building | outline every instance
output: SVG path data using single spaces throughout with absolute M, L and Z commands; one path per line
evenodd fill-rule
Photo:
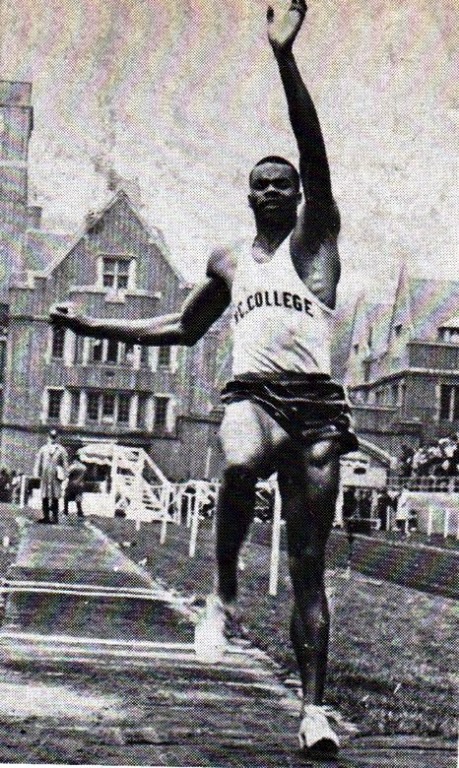
M 89 214 L 76 237 L 68 237 L 41 230 L 41 208 L 27 205 L 27 151 L 33 123 L 30 83 L 0 83 L 0 243 L 4 268 L 0 283 L 0 359 L 2 382 L 0 447 L 2 464 L 17 471 L 31 473 L 37 451 L 51 426 L 57 427 L 67 448 L 92 440 L 110 440 L 143 447 L 171 479 L 215 473 L 219 462 L 216 437 L 220 417 L 212 413 L 219 397 L 214 385 L 218 362 L 216 353 L 221 331 L 220 325 L 192 349 L 171 347 L 153 348 L 76 336 L 73 332 L 52 327 L 48 321 L 50 307 L 55 303 L 71 301 L 88 315 L 115 318 L 139 318 L 176 311 L 191 290 L 173 264 L 160 230 L 144 222 L 125 192 L 120 189 L 101 212 Z
M 409 275 L 407 269 L 402 267 L 393 303 L 371 305 L 361 299 L 355 308 L 345 379 L 353 406 L 356 429 L 361 439 L 395 457 L 400 456 L 402 445 L 416 446 L 459 431 L 459 282 L 416 278 Z

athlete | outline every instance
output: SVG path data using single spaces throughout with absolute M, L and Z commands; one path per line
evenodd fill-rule
M 221 427 L 221 440 L 225 461 L 217 509 L 217 572 L 216 595 L 208 603 L 207 621 L 213 621 L 222 632 L 225 618 L 235 615 L 238 555 L 254 513 L 256 481 L 277 471 L 287 529 L 289 565 L 294 594 L 291 635 L 302 679 L 303 699 L 299 740 L 307 754 L 336 752 L 340 743 L 327 718 L 327 709 L 322 706 L 328 653 L 329 615 L 324 587 L 325 547 L 333 522 L 338 489 L 340 454 L 356 448 L 356 439 L 349 427 L 349 410 L 342 387 L 330 380 L 330 333 L 340 269 L 337 241 L 341 221 L 332 193 L 328 161 L 317 113 L 296 65 L 292 47 L 306 15 L 305 0 L 280 0 L 267 13 L 268 37 L 279 69 L 292 128 L 299 150 L 299 173 L 289 161 L 275 155 L 263 159 L 250 171 L 248 200 L 255 219 L 255 240 L 229 248 L 219 248 L 210 255 L 205 282 L 192 292 L 179 312 L 167 316 L 129 321 L 88 318 L 70 307 L 56 308 L 51 314 L 52 321 L 84 334 L 146 345 L 194 345 L 228 306 L 232 305 L 233 349 L 233 378 L 223 390 L 225 413 Z

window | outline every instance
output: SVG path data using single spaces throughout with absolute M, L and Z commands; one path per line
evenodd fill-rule
M 59 327 L 52 327 L 52 358 L 63 358 L 64 351 L 65 335 L 65 328 Z
M 118 423 L 129 423 L 130 403 L 131 399 L 129 395 L 125 394 L 120 394 L 118 400 Z
M 149 364 L 149 351 L 150 351 L 148 346 L 142 345 L 140 349 L 140 361 L 141 365 L 145 366 Z
M 103 355 L 103 343 L 102 339 L 92 339 L 91 349 L 92 355 L 91 353 L 92 362 L 101 362 Z
M 108 339 L 107 345 L 106 362 L 111 363 L 118 363 L 119 348 L 119 344 L 116 340 Z
M 63 393 L 61 390 L 49 390 L 48 413 L 48 418 L 53 419 L 60 419 L 61 405 Z
M 87 417 L 89 421 L 93 421 L 97 422 L 99 417 L 99 393 L 89 393 L 87 400 Z
M 91 339 L 91 353 L 90 358 L 91 362 L 112 364 L 110 365 L 118 364 L 121 358 L 121 345 L 118 341 L 110 339 L 109 340 L 95 339 Z
M 112 393 L 90 392 L 87 397 L 87 421 L 100 424 L 129 424 L 131 395 L 124 393 Z
M 171 346 L 160 346 L 158 354 L 158 366 L 165 368 L 170 368 L 171 358 Z
M 103 260 L 103 286 L 114 290 L 115 291 L 128 289 L 129 281 L 129 268 L 130 260 L 110 257 L 105 257 Z
M 113 422 L 115 414 L 115 398 L 114 394 L 104 394 L 102 397 L 102 415 L 103 421 L 108 421 Z
M 154 431 L 162 433 L 166 431 L 167 419 L 167 411 L 170 398 L 162 396 L 155 397 L 155 408 L 154 427 Z
M 355 354 L 358 354 L 359 350 L 359 344 L 357 343 L 353 345 L 353 349 Z
M 459 386 L 455 386 L 447 384 L 442 384 L 440 387 L 440 414 L 439 416 L 440 420 L 453 421 L 459 421 Z
M 398 337 L 401 335 L 402 329 L 402 324 L 398 324 L 394 326 L 394 332 L 396 337 Z

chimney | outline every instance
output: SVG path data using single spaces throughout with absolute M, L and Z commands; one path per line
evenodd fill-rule
M 31 104 L 31 94 L 32 88 L 31 83 L 0 81 L 0 262 L 3 268 L 0 275 L 0 302 L 7 299 L 11 275 L 22 271 L 24 267 L 24 236 L 28 221 L 28 172 L 27 165 L 29 141 L 33 126 L 33 110 Z

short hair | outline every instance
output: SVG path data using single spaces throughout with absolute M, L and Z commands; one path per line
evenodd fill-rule
M 272 163 L 276 164 L 285 165 L 291 168 L 293 172 L 298 186 L 298 190 L 300 187 L 300 179 L 299 174 L 297 169 L 290 161 L 286 159 L 281 156 L 275 155 L 270 155 L 264 157 L 255 164 L 252 169 L 249 175 L 249 183 L 251 183 L 254 169 L 264 164 Z

